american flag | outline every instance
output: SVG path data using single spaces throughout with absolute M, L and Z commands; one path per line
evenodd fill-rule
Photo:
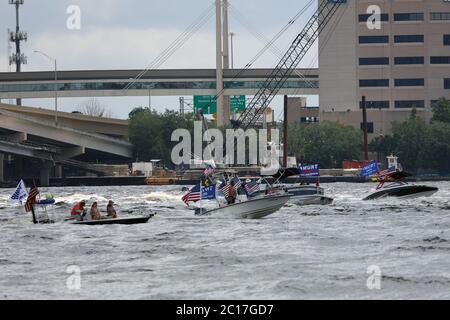
M 26 212 L 29 212 L 33 210 L 32 205 L 37 203 L 36 198 L 39 194 L 39 189 L 38 191 L 37 187 L 32 187 L 29 194 L 28 198 L 25 204 L 25 208 Z
M 184 196 L 183 195 L 182 201 L 186 204 L 188 204 L 190 202 L 196 202 L 201 200 L 201 195 L 200 184 L 199 184 L 194 187 Z
M 230 192 L 231 185 L 229 183 L 225 182 L 223 182 L 223 183 L 220 187 L 219 189 L 224 193 L 225 197 L 228 197 Z
M 242 183 L 240 179 L 239 178 L 236 178 L 232 179 L 232 182 L 236 183 L 235 184 L 235 189 L 240 189 L 238 188 L 242 187 Z
M 204 170 L 203 174 L 207 177 L 208 177 L 214 173 L 215 171 L 215 170 L 212 166 L 209 166 Z
M 252 181 L 250 182 L 245 184 L 245 188 L 247 192 L 248 195 L 251 195 L 258 191 L 260 191 L 260 187 L 259 184 L 254 181 Z
M 231 186 L 231 182 L 234 182 L 235 184 L 235 189 L 237 190 L 242 186 L 242 182 L 237 178 L 233 178 L 229 183 L 227 182 L 223 182 L 219 189 L 220 191 L 221 189 L 225 196 L 225 197 L 229 197 Z
M 391 167 L 391 168 L 385 170 L 378 173 L 377 178 L 378 181 L 380 182 L 387 178 L 388 176 L 396 171 L 395 167 Z

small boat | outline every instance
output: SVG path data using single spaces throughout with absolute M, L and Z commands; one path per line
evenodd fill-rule
M 440 190 L 438 188 L 424 185 L 419 185 L 409 184 L 402 180 L 406 178 L 412 176 L 406 172 L 400 171 L 396 171 L 387 174 L 380 182 L 377 188 L 377 191 L 362 200 L 373 200 L 388 197 L 394 197 L 403 199 L 424 197 L 428 197 L 434 194 Z M 389 182 L 389 184 L 385 184 Z
M 193 187 L 181 200 L 192 210 L 195 210 L 196 216 L 204 216 L 227 217 L 243 219 L 259 219 L 275 213 L 279 210 L 290 200 L 291 196 L 283 190 L 269 194 L 262 194 L 255 197 L 251 197 L 245 187 L 240 178 L 231 170 L 220 172 L 215 172 L 215 174 L 209 175 L 198 184 Z M 230 204 L 231 200 L 229 197 L 231 188 L 235 188 L 236 196 L 234 203 Z M 208 207 L 190 207 L 190 203 L 201 203 L 206 200 Z M 219 180 L 213 176 L 222 178 Z
M 261 181 L 259 194 L 265 193 L 268 185 L 271 190 L 283 190 L 291 195 L 291 203 L 302 206 L 307 205 L 328 205 L 333 203 L 334 199 L 325 196 L 325 190 L 318 185 L 314 186 L 307 184 L 298 183 L 291 185 L 283 184 L 282 181 L 290 177 L 299 176 L 299 168 L 288 168 L 284 169 L 280 169 L 279 172 L 269 178 L 263 178 Z
M 199 215 L 230 216 L 237 218 L 244 219 L 259 219 L 270 215 L 281 209 L 290 199 L 291 195 L 276 195 L 272 196 L 268 196 L 260 198 L 256 198 L 245 201 L 223 206 L 210 210 L 197 209 L 196 214 Z
M 110 219 L 92 220 L 82 221 L 72 222 L 72 224 L 77 225 L 87 225 L 91 226 L 104 225 L 112 225 L 119 224 L 124 225 L 143 224 L 148 222 L 154 215 L 149 215 L 151 216 L 133 217 L 127 217 L 114 219 Z
M 298 205 L 329 205 L 333 203 L 334 199 L 324 195 L 324 188 L 317 186 L 299 185 L 295 185 L 290 187 L 286 187 L 285 189 L 288 193 L 292 195 L 291 199 L 291 203 Z

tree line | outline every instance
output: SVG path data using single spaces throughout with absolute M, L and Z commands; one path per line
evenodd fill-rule
M 450 174 L 450 101 L 444 98 L 440 98 L 432 107 L 433 115 L 432 119 L 428 122 L 417 116 L 415 110 L 412 111 L 410 118 L 405 122 L 393 122 L 392 134 L 380 137 L 374 139 L 370 145 L 370 150 L 378 153 L 381 157 L 385 157 L 391 154 L 398 156 L 400 162 L 405 170 L 417 174 L 435 174 L 446 175 Z
M 433 118 L 428 122 L 417 116 L 415 110 L 412 111 L 410 118 L 403 122 L 392 122 L 392 134 L 378 137 L 371 142 L 368 150 L 378 153 L 380 161 L 385 161 L 386 156 L 392 154 L 397 155 L 405 170 L 415 174 L 450 174 L 450 101 L 442 97 L 433 106 Z M 363 132 L 358 128 L 332 122 L 322 122 L 318 124 L 303 124 L 299 123 L 289 126 L 288 135 L 289 155 L 295 156 L 300 163 L 309 164 L 318 164 L 323 168 L 340 168 L 345 160 L 361 159 L 363 148 Z M 171 141 L 172 132 L 181 128 L 186 129 L 192 132 L 195 118 L 195 114 L 182 114 L 172 111 L 158 113 L 147 108 L 137 108 L 129 114 L 129 130 L 130 140 L 135 148 L 135 158 L 140 161 L 147 161 L 160 158 L 167 167 L 173 167 L 171 160 L 171 153 L 173 148 L 177 143 Z
M 136 161 L 149 161 L 155 159 L 161 160 L 165 167 L 172 168 L 171 154 L 176 142 L 171 142 L 171 137 L 173 132 L 178 129 L 184 129 L 193 130 L 194 122 L 194 115 L 190 114 L 182 115 L 178 112 L 166 110 L 163 114 L 146 108 L 136 108 L 129 114 L 129 138 L 134 147 L 135 157 Z

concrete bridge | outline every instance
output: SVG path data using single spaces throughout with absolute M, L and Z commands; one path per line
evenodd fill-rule
M 59 97 L 80 97 L 131 96 L 180 96 L 203 95 L 216 95 L 216 69 L 184 69 L 182 70 L 153 70 L 143 73 L 139 80 L 134 80 L 141 72 L 141 70 L 102 70 L 80 71 L 58 71 L 57 89 Z M 0 99 L 11 99 L 50 98 L 54 97 L 55 87 L 55 72 L 24 72 L 20 73 L 0 73 Z M 254 95 L 273 70 L 271 69 L 251 69 L 245 70 L 233 69 L 224 71 L 224 79 L 225 95 Z M 297 94 L 312 95 L 317 95 L 319 88 L 319 74 L 318 69 L 297 69 L 288 79 L 281 90 L 279 95 L 293 95 Z M 129 90 L 124 89 L 129 85 Z
M 128 135 L 128 122 L 124 120 L 108 119 L 99 118 L 61 112 L 58 113 L 58 125 L 53 120 L 55 115 L 53 111 L 24 107 L 0 104 L 0 163 L 0 181 L 3 177 L 3 164 L 4 154 L 7 154 L 40 160 L 42 164 L 41 169 L 41 182 L 48 183 L 50 169 L 55 166 L 66 166 L 78 168 L 88 172 L 101 173 L 87 164 L 73 159 L 73 158 L 92 153 L 96 155 L 100 154 L 105 158 L 112 158 L 121 159 L 125 162 L 132 158 L 133 152 L 132 146 L 126 139 Z

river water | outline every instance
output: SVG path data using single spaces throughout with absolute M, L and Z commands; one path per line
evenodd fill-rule
M 275 214 L 260 220 L 244 220 L 194 216 L 181 201 L 181 187 L 151 187 L 49 188 L 40 192 L 54 194 L 58 200 L 70 204 L 83 199 L 97 200 L 105 208 L 107 200 L 114 199 L 121 216 L 143 214 L 153 212 L 158 214 L 147 224 L 131 226 L 77 226 L 62 222 L 51 225 L 32 225 L 30 216 L 20 207 L 7 201 L 13 190 L 0 190 L 0 299 L 297 299 L 450 299 L 450 182 L 435 183 L 441 189 L 434 197 L 402 201 L 393 199 L 370 202 L 361 201 L 376 185 L 341 183 L 324 185 L 327 195 L 336 198 L 332 206 L 287 206 Z M 52 210 L 51 214 L 60 219 L 68 215 L 68 208 L 62 206 Z

